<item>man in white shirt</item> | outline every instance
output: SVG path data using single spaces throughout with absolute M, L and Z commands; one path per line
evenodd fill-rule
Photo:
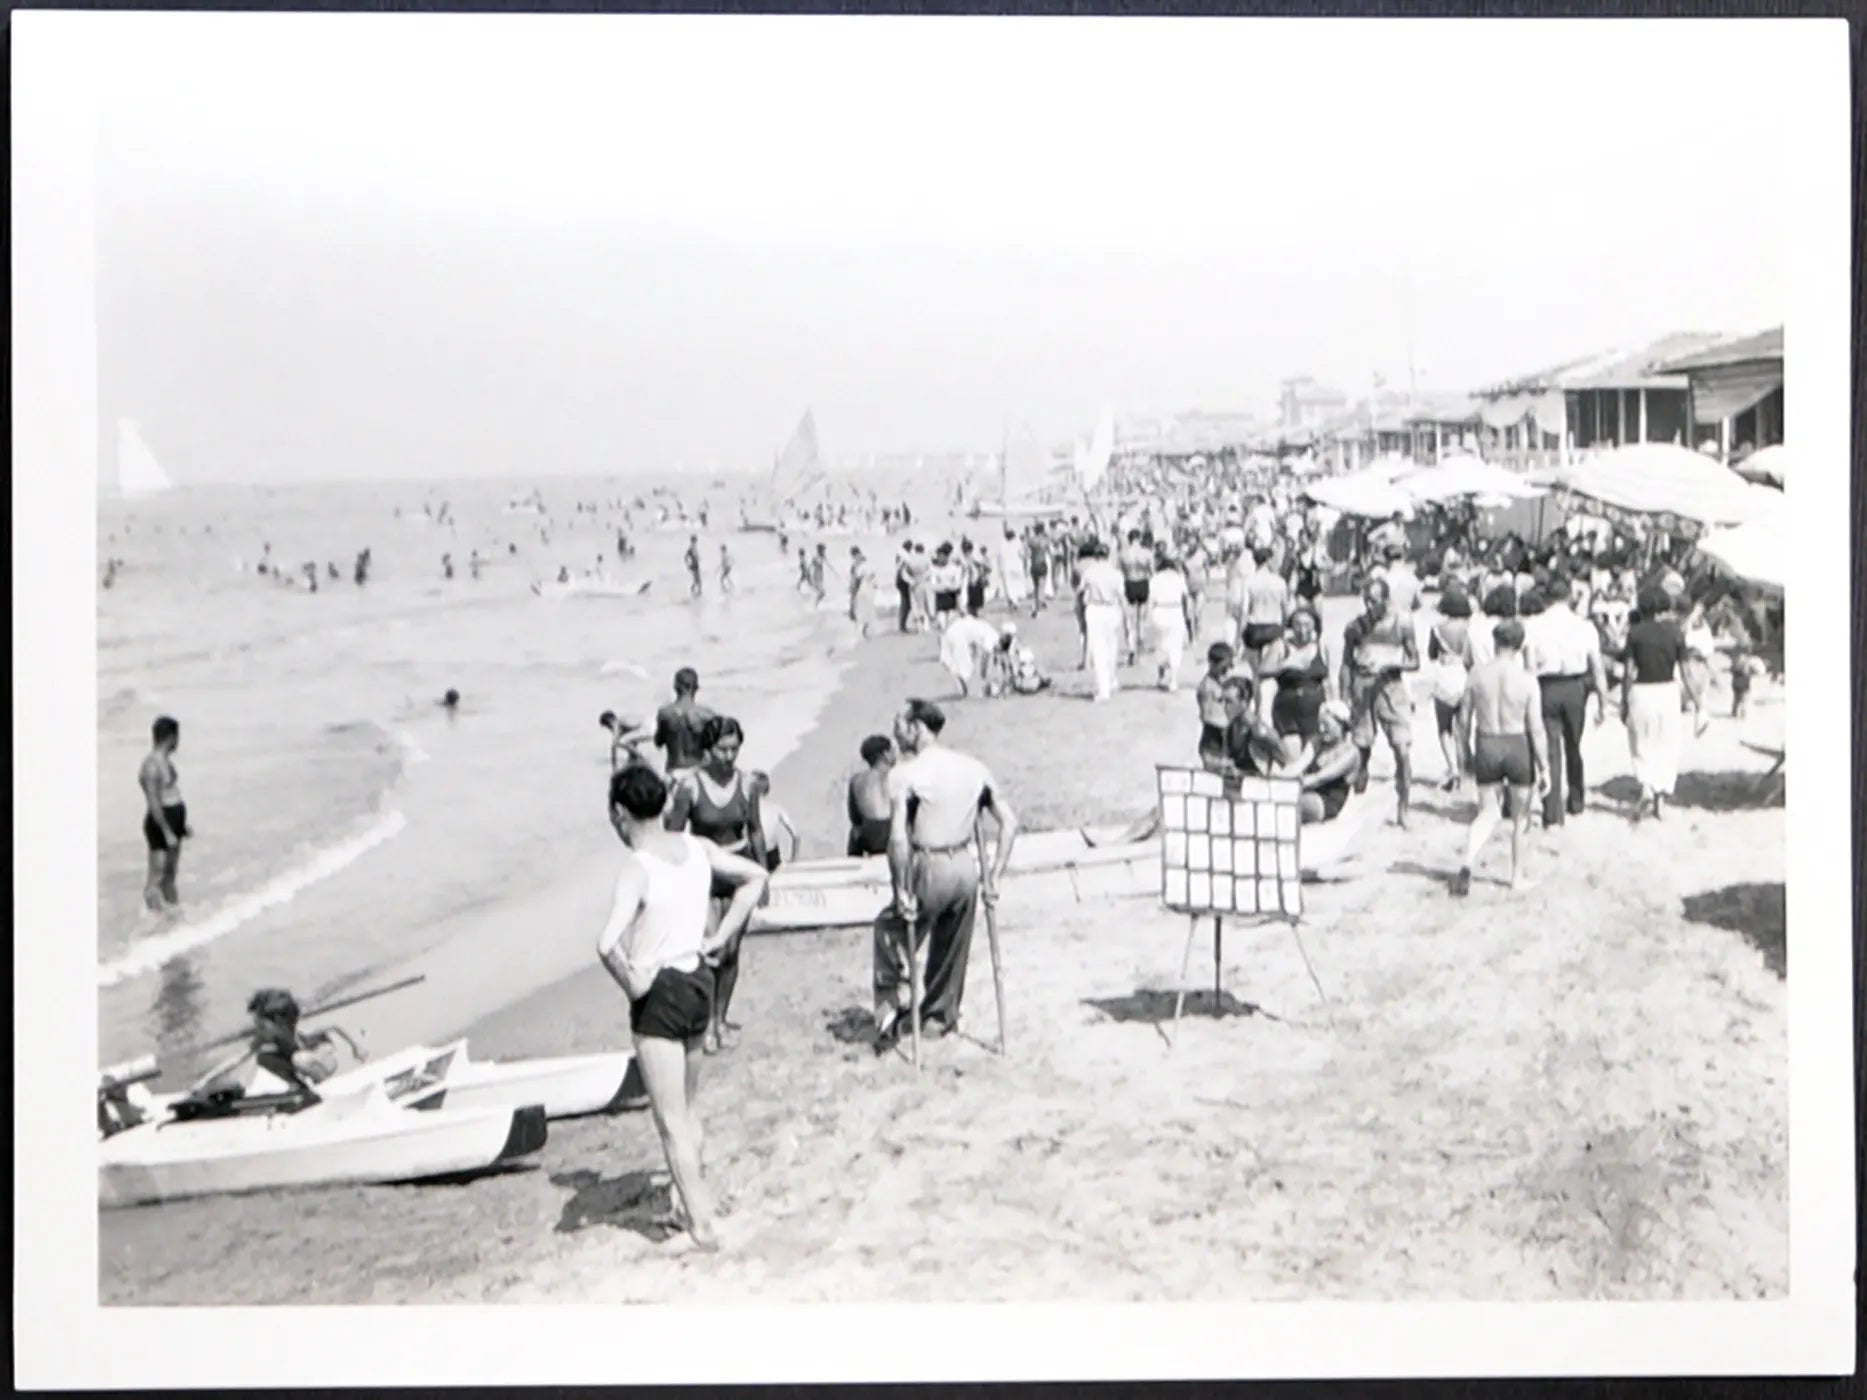
M 951 621 L 942 632 L 940 647 L 940 662 L 958 681 L 962 697 L 970 696 L 970 685 L 979 672 L 984 656 L 998 644 L 998 632 L 992 625 L 975 615 L 963 614 Z
M 1602 720 L 1602 698 L 1608 692 L 1598 633 L 1593 623 L 1575 614 L 1570 605 L 1571 589 L 1567 578 L 1559 574 L 1550 580 L 1546 590 L 1547 604 L 1543 612 L 1526 620 L 1525 657 L 1539 684 L 1549 752 L 1550 781 L 1542 803 L 1545 828 L 1560 826 L 1566 815 L 1580 815 L 1585 809 L 1585 774 L 1581 748 L 1589 690 L 1597 696 L 1596 724 Z
M 1016 817 L 984 763 L 938 742 L 946 721 L 938 706 L 919 699 L 910 701 L 894 722 L 895 743 L 905 758 L 888 775 L 891 810 L 888 854 L 894 901 L 875 921 L 873 941 L 873 983 L 878 1052 L 891 1046 L 905 1026 L 913 958 L 925 941 L 928 961 L 921 1024 L 940 1036 L 956 1030 L 978 900 L 992 906 L 1017 833 Z M 988 873 L 982 874 L 975 853 L 975 827 L 981 812 L 990 811 L 997 824 L 997 842 Z

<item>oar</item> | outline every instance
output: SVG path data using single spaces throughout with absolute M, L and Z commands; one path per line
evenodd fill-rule
M 425 974 L 418 974 L 386 986 L 350 995 L 299 1013 L 301 1022 L 407 988 L 425 981 Z M 240 1042 L 252 1034 L 250 1028 L 221 1036 L 207 1042 L 200 1048 L 212 1049 Z

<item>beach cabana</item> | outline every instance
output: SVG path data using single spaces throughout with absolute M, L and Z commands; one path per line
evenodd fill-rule
M 1667 359 L 1656 367 L 1662 373 L 1682 376 L 1688 381 L 1691 420 L 1702 429 L 1717 428 L 1720 453 L 1728 458 L 1734 449 L 1747 445 L 1761 448 L 1784 442 L 1784 381 L 1783 332 L 1781 327 L 1755 334 L 1723 340 L 1713 346 Z
M 1467 394 L 1430 399 L 1415 406 L 1404 417 L 1410 437 L 1409 454 L 1423 462 L 1441 461 L 1475 438 L 1483 422 L 1477 400 Z

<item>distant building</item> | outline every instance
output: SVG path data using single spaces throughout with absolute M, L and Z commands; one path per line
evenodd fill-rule
M 1306 376 L 1284 381 L 1281 386 L 1281 426 L 1286 429 L 1318 428 L 1327 421 L 1342 417 L 1350 407 L 1350 399 L 1342 391 L 1325 386 Z
M 1543 465 L 1568 448 L 1610 447 L 1640 442 L 1692 442 L 1693 428 L 1687 378 L 1664 368 L 1670 361 L 1705 350 L 1727 338 L 1719 333 L 1683 332 L 1634 349 L 1618 348 L 1570 361 L 1477 390 L 1486 455 L 1523 465 Z
M 1688 418 L 1696 432 L 1706 435 L 1715 430 L 1721 453 L 1727 458 L 1784 442 L 1783 330 L 1779 327 L 1756 334 L 1731 338 L 1703 350 L 1679 356 L 1656 366 L 1663 373 L 1684 375 L 1688 383 Z

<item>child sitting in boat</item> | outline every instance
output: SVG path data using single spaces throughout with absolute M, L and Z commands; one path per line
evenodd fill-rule
M 282 989 L 265 989 L 255 993 L 246 1007 L 254 1022 L 246 1048 L 204 1074 L 191 1089 L 190 1098 L 236 1090 L 236 1097 L 288 1094 L 316 1097 L 312 1085 L 329 1077 L 337 1067 L 333 1036 L 342 1040 L 359 1063 L 364 1057 L 354 1040 L 338 1028 L 302 1033 L 297 1029 L 301 1010 L 292 994 Z M 236 1076 L 250 1061 L 250 1069 L 242 1076 Z

